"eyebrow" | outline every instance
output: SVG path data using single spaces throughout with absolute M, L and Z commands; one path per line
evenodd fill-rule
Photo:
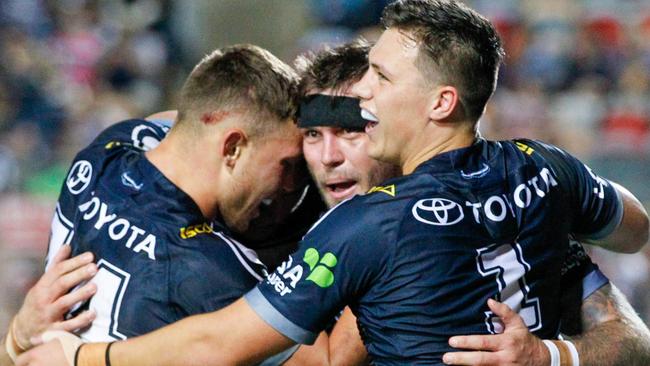
M 370 66 L 377 71 L 381 72 L 385 76 L 392 79 L 393 75 L 383 67 L 378 64 L 370 62 Z

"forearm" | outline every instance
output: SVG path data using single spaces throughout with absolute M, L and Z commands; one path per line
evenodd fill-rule
M 582 308 L 582 315 L 583 333 L 570 339 L 575 345 L 580 356 L 580 364 L 584 366 L 595 365 L 650 365 L 650 332 L 647 327 L 634 311 L 623 295 L 614 286 L 608 285 L 587 298 Z
M 169 365 L 191 365 L 226 364 L 226 360 L 218 356 L 226 356 L 221 352 L 211 350 L 209 345 L 212 339 L 210 335 L 200 331 L 202 324 L 207 324 L 210 320 L 210 315 L 199 315 L 178 322 L 171 326 L 166 327 L 145 336 L 134 338 L 125 342 L 119 342 L 112 347 L 110 357 L 112 366 L 125 366 L 132 365 L 151 366 L 158 365 L 162 366 Z M 220 348 L 217 342 L 213 347 Z
M 295 353 L 282 365 L 287 366 L 300 366 L 304 365 L 317 366 L 330 366 L 329 355 L 329 338 L 326 332 L 323 331 L 318 337 L 313 345 L 301 345 Z
M 349 308 L 346 307 L 339 320 L 335 326 L 329 339 L 330 366 L 347 366 L 368 365 L 368 357 L 366 349 L 360 336 L 356 322 L 356 318 Z
M 291 346 L 293 343 L 265 323 L 257 315 L 241 298 L 233 304 L 217 312 L 190 317 L 146 335 L 114 344 L 110 352 L 111 366 L 140 366 L 207 365 L 244 365 L 256 363 Z M 79 366 L 94 365 L 95 363 L 85 361 L 87 355 L 91 361 L 96 361 L 105 345 L 88 345 L 81 348 Z
M 338 320 L 329 336 L 324 332 L 321 333 L 313 346 L 301 346 L 298 352 L 285 364 L 286 366 L 311 365 L 348 366 L 360 366 L 368 364 L 368 359 L 367 352 L 360 336 L 356 322 L 356 318 L 349 308 L 346 307 Z

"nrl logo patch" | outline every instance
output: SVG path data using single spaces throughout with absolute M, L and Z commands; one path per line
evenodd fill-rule
M 381 192 L 389 195 L 393 197 L 395 197 L 396 192 L 396 188 L 394 184 L 393 185 L 385 186 L 375 186 L 371 188 L 368 192 L 368 194 L 377 192 Z

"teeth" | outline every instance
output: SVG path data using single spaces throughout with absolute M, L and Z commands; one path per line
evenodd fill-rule
M 378 118 L 368 111 L 364 109 L 361 109 L 361 117 L 367 120 L 373 121 L 374 122 L 378 122 Z
M 273 200 L 269 198 L 270 199 L 265 199 L 260 202 L 265 206 L 270 206 L 272 204 Z

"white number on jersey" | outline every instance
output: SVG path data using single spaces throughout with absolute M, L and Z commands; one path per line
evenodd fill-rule
M 128 285 L 130 274 L 101 258 L 97 264 L 99 269 L 98 273 L 92 280 L 97 286 L 97 292 L 92 298 L 90 302 L 89 308 L 95 310 L 97 315 L 90 328 L 78 335 L 86 342 L 107 342 L 126 339 L 126 336 L 122 334 L 118 331 L 118 318 L 124 294 Z
M 63 245 L 70 243 L 71 240 L 74 234 L 73 224 L 62 214 L 60 206 L 57 204 L 54 216 L 51 225 L 51 229 L 48 247 L 48 252 L 46 262 L 46 270 L 49 268 L 51 261 L 55 255 Z
M 540 307 L 538 298 L 528 298 L 529 289 L 526 283 L 525 276 L 526 272 L 530 270 L 530 265 L 524 260 L 520 245 L 516 243 L 499 245 L 495 244 L 477 250 L 477 267 L 480 274 L 484 277 L 490 277 L 495 276 L 498 288 L 498 300 L 506 304 L 521 316 L 528 328 L 532 331 L 540 329 L 542 325 Z M 489 332 L 493 334 L 503 332 L 503 324 L 491 311 L 487 311 L 485 321 Z

